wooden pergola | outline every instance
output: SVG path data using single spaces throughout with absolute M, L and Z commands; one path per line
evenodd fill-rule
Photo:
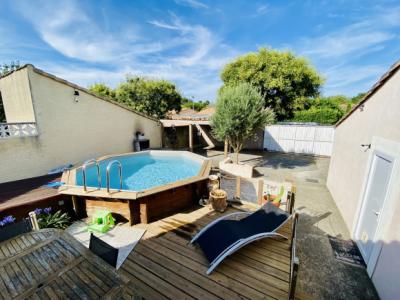
M 216 146 L 214 144 L 208 135 L 201 126 L 207 125 L 207 126 L 211 125 L 209 120 L 199 120 L 191 119 L 185 120 L 179 119 L 181 120 L 167 119 L 163 119 L 159 121 L 162 123 L 163 128 L 170 127 L 183 127 L 188 126 L 189 130 L 189 148 L 191 152 L 193 149 L 193 127 L 194 125 L 197 129 L 201 134 L 201 135 L 207 143 L 209 149 L 210 149 Z

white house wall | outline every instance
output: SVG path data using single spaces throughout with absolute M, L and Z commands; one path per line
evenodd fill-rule
M 8 76 L 6 76 L 0 80 L 0 93 L 1 93 L 7 121 L 8 123 L 21 122 L 35 122 L 35 118 L 34 113 L 28 77 L 28 68 L 25 68 Z
M 400 143 L 400 72 L 398 71 L 364 103 L 362 107 L 353 112 L 347 119 L 336 128 L 333 149 L 327 181 L 327 185 L 350 231 L 353 232 L 356 224 L 363 191 L 363 183 L 365 179 L 368 166 L 369 150 L 361 144 L 372 144 L 373 137 L 378 137 L 395 142 Z M 400 249 L 400 192 L 396 193 L 395 207 L 390 210 L 396 212 L 392 217 L 384 220 L 386 230 L 380 238 L 384 244 L 374 273 L 372 277 L 381 299 L 396 299 L 400 294 L 400 287 L 399 283 L 400 273 L 399 257 Z
M 115 153 L 133 152 L 132 144 L 135 132 L 139 131 L 144 133 L 146 138 L 150 138 L 150 147 L 161 147 L 161 127 L 157 122 L 81 91 L 78 102 L 74 102 L 74 88 L 66 84 L 57 81 L 34 71 L 32 67 L 28 67 L 9 76 L 13 76 L 24 70 L 28 70 L 34 108 L 39 135 L 35 137 L 0 139 L 0 155 L 2 159 L 0 171 L 0 182 L 4 182 L 37 176 L 45 174 L 50 170 L 58 166 L 69 163 L 75 164 L 80 163 L 87 159 Z

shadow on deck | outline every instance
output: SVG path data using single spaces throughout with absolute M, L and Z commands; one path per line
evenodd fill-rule
M 142 297 L 148 299 L 190 299 L 194 298 L 203 299 L 241 299 L 245 298 L 256 299 L 287 299 L 289 287 L 290 255 L 290 240 L 272 239 L 265 239 L 248 245 L 226 259 L 211 275 L 207 276 L 208 262 L 199 248 L 188 244 L 193 235 L 211 221 L 222 215 L 203 207 L 186 213 L 180 213 L 147 225 L 136 225 L 147 230 L 145 235 L 118 272 L 128 277 L 134 290 Z M 291 222 L 278 231 L 287 236 L 291 236 Z M 231 213 L 241 209 L 255 209 L 253 205 L 245 207 L 230 208 L 224 213 Z M 303 299 L 308 297 L 298 292 L 295 296 Z

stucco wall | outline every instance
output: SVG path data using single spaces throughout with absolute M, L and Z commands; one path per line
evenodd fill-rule
M 134 133 L 138 131 L 144 132 L 146 137 L 150 139 L 151 147 L 158 148 L 161 144 L 161 127 L 154 121 L 113 104 L 99 99 L 81 90 L 78 103 L 74 102 L 74 88 L 37 73 L 28 65 L 30 83 L 32 88 L 32 96 L 39 134 L 37 137 L 31 137 L 0 140 L 0 154 L 3 159 L 0 171 L 0 182 L 4 182 L 46 174 L 51 169 L 67 163 L 80 163 L 89 158 L 95 158 L 103 155 L 115 153 L 131 152 L 133 148 L 132 144 Z M 24 70 L 24 69 L 15 73 L 15 75 Z
M 353 233 L 357 220 L 359 204 L 368 166 L 369 151 L 362 148 L 360 144 L 370 144 L 374 136 L 400 143 L 400 71 L 396 72 L 390 79 L 365 102 L 362 111 L 358 109 L 335 129 L 335 137 L 327 182 L 328 187 L 351 233 Z M 372 279 L 382 299 L 389 299 L 400 294 L 400 287 L 397 283 L 400 276 L 400 265 L 399 261 L 400 245 L 400 195 L 399 188 L 390 191 L 395 200 L 390 210 L 393 214 L 384 220 L 385 229 L 379 239 L 383 241 L 383 246 Z
M 368 153 L 361 146 L 361 144 L 370 144 L 373 136 L 383 137 L 389 140 L 400 141 L 400 72 L 398 71 L 365 103 L 362 111 L 358 109 L 346 120 L 336 128 L 333 149 L 327 181 L 327 185 L 340 210 L 349 229 L 352 230 L 354 225 L 356 212 L 363 182 L 366 172 Z
M 21 70 L 3 78 L 0 81 L 0 90 L 2 97 L 4 108 L 6 114 L 6 118 L 8 123 L 19 122 L 35 122 L 34 110 L 33 109 L 27 71 L 29 69 L 25 68 Z

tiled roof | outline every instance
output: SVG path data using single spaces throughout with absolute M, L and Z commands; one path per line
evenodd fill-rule
M 198 112 L 194 110 L 189 108 L 185 108 L 180 111 L 179 113 L 173 112 L 169 113 L 169 118 L 175 120 L 209 120 L 212 115 L 213 115 L 215 111 L 215 107 L 208 107 Z

